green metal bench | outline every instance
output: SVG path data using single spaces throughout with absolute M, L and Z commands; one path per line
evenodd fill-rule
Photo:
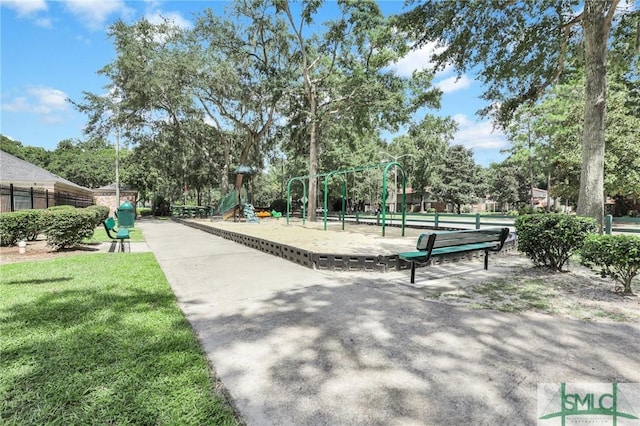
M 121 228 L 116 230 L 116 224 L 114 218 L 108 217 L 103 223 L 105 229 L 108 236 L 113 240 L 119 240 L 120 244 L 120 251 L 123 252 L 125 251 L 124 241 L 130 239 L 129 229 L 125 228 Z M 112 231 L 116 233 L 115 237 L 112 235 Z
M 438 231 L 420 235 L 414 252 L 399 253 L 400 259 L 411 262 L 411 283 L 415 283 L 415 272 L 416 264 L 424 264 L 429 262 L 433 256 L 478 251 L 485 251 L 484 264 L 484 270 L 488 269 L 488 256 L 490 251 L 497 252 L 501 250 L 509 234 L 509 228 L 484 228 L 486 229 L 451 231 Z

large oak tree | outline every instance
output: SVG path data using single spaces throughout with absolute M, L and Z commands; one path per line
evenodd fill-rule
M 582 137 L 582 164 L 578 208 L 578 214 L 591 217 L 602 223 L 603 211 L 606 84 L 606 60 L 610 31 L 622 15 L 636 12 L 619 8 L 620 0 L 530 0 L 526 1 L 508 0 L 470 0 L 448 1 L 427 0 L 420 2 L 410 11 L 400 16 L 398 24 L 416 39 L 419 46 L 436 41 L 440 48 L 433 58 L 439 67 L 452 65 L 460 74 L 481 65 L 478 77 L 487 86 L 483 97 L 492 104 L 483 112 L 494 112 L 502 125 L 509 121 L 514 110 L 523 103 L 537 100 L 548 87 L 561 80 L 565 71 L 568 51 L 581 52 L 584 58 L 583 66 L 585 74 L 584 101 L 585 119 Z

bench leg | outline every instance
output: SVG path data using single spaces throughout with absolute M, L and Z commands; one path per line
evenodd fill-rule
M 125 252 L 124 239 L 120 239 L 120 250 L 121 252 Z
M 488 270 L 488 263 L 489 251 L 487 250 L 485 250 L 484 267 L 485 270 Z
M 412 261 L 411 264 L 411 268 L 410 283 L 414 284 L 415 282 L 415 262 Z

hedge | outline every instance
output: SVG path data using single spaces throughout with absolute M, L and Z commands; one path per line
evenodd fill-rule
M 632 294 L 631 282 L 640 272 L 640 237 L 632 235 L 591 235 L 586 240 L 581 252 L 582 261 L 587 267 L 600 267 L 600 273 L 602 277 L 610 277 L 622 284 L 623 293 L 628 294 Z
M 57 250 L 74 246 L 80 243 L 83 239 L 92 237 L 96 226 L 96 209 L 74 209 L 50 209 L 46 210 L 44 215 L 45 221 L 45 226 L 44 230 L 47 240 L 47 244 Z
M 32 241 L 36 239 L 42 230 L 43 224 L 43 210 L 20 210 L 13 212 L 8 212 L 0 214 L 0 245 L 5 246 L 11 246 L 20 240 L 28 240 Z
M 515 225 L 518 238 L 518 249 L 529 257 L 536 266 L 543 266 L 555 270 L 560 271 L 573 253 L 582 248 L 587 235 L 597 232 L 598 228 L 595 219 L 564 214 L 537 214 L 520 216 L 516 218 Z

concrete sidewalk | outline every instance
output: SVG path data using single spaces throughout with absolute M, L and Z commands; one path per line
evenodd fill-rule
M 640 325 L 580 322 L 539 315 L 513 315 L 484 310 L 472 310 L 432 302 L 415 297 L 410 290 L 399 292 L 398 277 L 408 282 L 407 272 L 383 274 L 342 274 L 315 271 L 186 226 L 166 221 L 141 220 L 137 223 L 165 273 L 181 307 L 196 332 L 209 359 L 232 398 L 233 403 L 248 425 L 354 425 L 537 424 L 537 383 L 640 382 Z M 473 279 L 473 271 L 465 279 Z

